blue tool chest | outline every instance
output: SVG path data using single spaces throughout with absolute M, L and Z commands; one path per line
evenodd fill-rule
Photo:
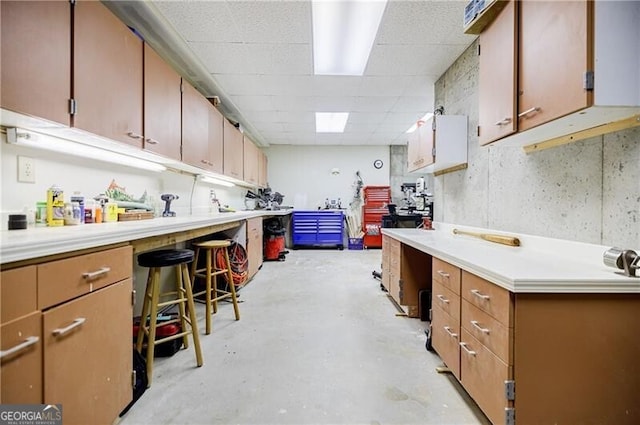
M 292 240 L 294 248 L 301 246 L 314 246 L 335 245 L 338 249 L 343 249 L 344 212 L 340 210 L 319 210 L 315 211 L 294 211 L 292 215 Z

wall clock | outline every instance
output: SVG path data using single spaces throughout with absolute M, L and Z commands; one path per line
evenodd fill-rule
M 379 159 L 378 159 L 374 161 L 373 166 L 377 169 L 381 169 L 383 166 L 383 161 Z

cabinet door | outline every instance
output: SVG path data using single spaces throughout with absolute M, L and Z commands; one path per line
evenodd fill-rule
M 255 218 L 247 220 L 247 246 L 248 268 L 248 277 L 250 278 L 254 276 L 262 265 L 263 259 L 263 239 L 262 218 Z
M 181 160 L 181 78 L 150 46 L 144 45 L 144 149 L 179 161 Z
M 247 137 L 248 136 L 243 136 L 243 158 L 244 180 L 249 183 L 256 185 L 258 184 L 259 164 L 259 149 L 255 145 L 252 140 Z
M 66 125 L 70 125 L 69 102 L 71 91 L 70 73 L 71 65 L 71 43 L 70 6 L 68 2 L 45 1 L 1 1 L 0 5 L 1 9 L 1 65 L 2 63 L 0 101 L 2 108 L 46 119 Z
M 243 179 L 243 136 L 241 132 L 225 119 L 224 122 L 224 174 L 237 179 Z
M 522 131 L 571 113 L 592 105 L 593 101 L 592 91 L 584 89 L 585 72 L 593 71 L 592 36 L 593 2 L 586 0 L 558 1 L 554 2 L 524 1 L 520 2 L 519 80 L 518 130 Z
M 77 109 L 72 121 L 75 127 L 114 140 L 142 148 L 143 118 L 143 42 L 99 1 L 76 1 L 74 8 L 74 60 L 73 65 L 74 73 L 73 86 Z
M 209 102 L 209 133 L 208 131 L 209 140 L 208 144 L 209 148 L 209 158 L 212 164 L 209 169 L 212 171 L 221 174 L 223 173 L 223 151 L 224 129 L 224 122 L 225 120 L 223 116 L 216 107 Z
M 459 319 L 452 317 L 435 305 L 432 309 L 432 344 L 434 348 L 443 361 L 451 371 L 456 378 L 460 379 L 460 326 Z
M 259 176 L 258 185 L 261 187 L 268 187 L 268 159 L 265 153 L 261 150 L 259 150 Z
M 65 424 L 111 424 L 122 410 L 132 400 L 132 346 L 131 342 L 132 322 L 132 282 L 130 278 L 90 294 L 60 305 L 43 313 L 44 373 L 44 403 L 61 403 L 64 407 Z
M 434 163 L 434 158 L 433 154 L 434 142 L 433 117 L 421 125 L 410 135 L 408 147 L 408 159 L 409 157 L 408 168 L 409 172 L 417 170 Z
M 209 138 L 208 133 L 210 112 L 208 102 L 198 91 L 185 81 L 183 81 L 182 106 L 182 162 L 211 171 L 212 163 L 209 158 Z
M 0 327 L 1 341 L 1 348 L 3 352 L 13 349 L 13 353 L 5 355 L 2 359 L 2 364 L 0 370 L 0 404 L 42 404 L 42 336 L 41 311 L 35 311 L 28 315 L 7 323 L 3 323 Z
M 5 323 L 29 314 L 38 309 L 37 304 L 37 279 L 36 266 L 28 266 L 4 271 L 0 275 L 0 323 Z
M 479 38 L 479 143 L 484 145 L 513 133 L 517 130 L 516 108 L 517 102 L 516 94 L 517 72 L 516 66 L 517 30 L 517 1 L 510 1 L 491 24 L 483 30 Z

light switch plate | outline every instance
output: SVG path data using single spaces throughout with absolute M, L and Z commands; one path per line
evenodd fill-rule
M 22 156 L 18 156 L 18 182 L 35 183 L 35 162 L 33 158 Z

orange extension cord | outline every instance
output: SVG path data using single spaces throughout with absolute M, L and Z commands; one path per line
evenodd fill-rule
M 237 288 L 242 286 L 246 281 L 248 277 L 248 261 L 245 248 L 237 242 L 232 242 L 228 248 L 229 258 L 231 266 L 232 275 L 234 286 Z M 224 255 L 222 250 L 218 250 L 216 258 L 218 268 L 226 268 Z M 224 275 L 226 282 L 226 275 Z

